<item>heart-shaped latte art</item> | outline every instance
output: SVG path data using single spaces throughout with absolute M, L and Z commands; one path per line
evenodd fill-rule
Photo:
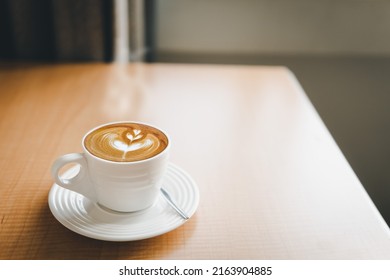
M 123 162 L 143 160 L 154 156 L 158 154 L 167 147 L 168 141 L 165 135 L 160 131 L 150 126 L 128 123 L 124 124 L 120 124 L 103 127 L 94 131 L 87 136 L 84 143 L 88 151 L 95 155 L 104 159 Z

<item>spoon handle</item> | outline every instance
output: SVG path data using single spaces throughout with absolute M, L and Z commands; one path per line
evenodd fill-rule
M 178 214 L 186 220 L 189 219 L 188 215 L 181 209 L 177 206 L 177 205 L 172 199 L 168 192 L 163 188 L 161 188 L 161 191 L 164 197 L 170 206 L 175 209 Z

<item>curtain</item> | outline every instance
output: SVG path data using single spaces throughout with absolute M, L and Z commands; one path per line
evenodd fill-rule
M 35 60 L 58 61 L 104 61 L 108 62 L 118 60 L 124 61 L 133 60 L 137 61 L 144 60 L 149 50 L 146 46 L 148 36 L 144 34 L 146 29 L 144 15 L 148 13 L 144 9 L 145 4 L 144 0 L 38 0 L 34 1 L 28 0 L 0 0 L 0 60 Z

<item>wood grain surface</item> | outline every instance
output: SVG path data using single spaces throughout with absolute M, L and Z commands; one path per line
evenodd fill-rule
M 61 64 L 57 65 L 23 64 L 1 64 L 0 69 L 0 259 L 390 259 L 390 231 L 292 73 L 284 67 L 145 64 L 116 65 L 112 64 Z M 48 193 L 53 183 L 49 173 L 52 162 L 62 154 L 81 151 L 81 138 L 90 129 L 100 124 L 120 120 L 132 120 L 155 124 L 168 132 L 173 142 L 171 160 L 192 175 L 200 189 L 200 203 L 197 213 L 184 225 L 173 231 L 158 237 L 135 242 L 112 242 L 100 241 L 81 236 L 65 228 L 51 214 L 47 203 Z

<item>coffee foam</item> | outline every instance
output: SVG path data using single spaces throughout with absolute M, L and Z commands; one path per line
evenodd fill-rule
M 168 140 L 165 134 L 159 130 L 148 125 L 133 123 L 119 123 L 101 127 L 89 133 L 84 140 L 84 144 L 87 150 L 92 154 L 100 158 L 107 160 L 119 162 L 130 162 L 142 160 L 150 158 L 162 152 L 168 146 Z

